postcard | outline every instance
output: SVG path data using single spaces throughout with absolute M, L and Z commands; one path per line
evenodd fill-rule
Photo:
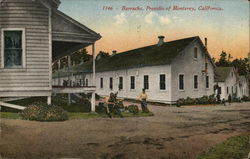
M 249 15 L 250 9 L 249 0 L 85 0 L 0 0 L 0 121 L 1 125 L 0 158 L 41 159 L 47 158 L 74 159 L 237 159 L 250 158 L 250 128 L 249 124 L 250 106 L 250 45 Z

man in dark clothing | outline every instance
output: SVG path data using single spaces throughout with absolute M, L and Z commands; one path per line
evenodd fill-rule
M 228 98 L 228 102 L 230 106 L 232 99 L 231 94 L 229 94 Z
M 115 93 L 110 93 L 110 96 L 106 98 L 105 103 L 106 101 L 107 113 L 110 118 L 112 117 L 111 114 L 112 112 L 118 115 L 123 118 L 123 116 L 119 108 L 118 103 L 117 97 L 118 91 L 117 93 L 113 94 Z

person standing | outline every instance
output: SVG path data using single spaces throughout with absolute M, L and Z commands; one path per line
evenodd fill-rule
M 142 89 L 142 93 L 140 93 L 139 98 L 139 99 L 141 103 L 141 107 L 143 112 L 148 113 L 149 113 L 149 111 L 147 107 L 147 99 L 148 97 L 145 91 L 145 89 Z

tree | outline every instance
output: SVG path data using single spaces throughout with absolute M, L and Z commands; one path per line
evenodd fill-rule
M 228 59 L 229 59 L 229 55 L 227 59 L 227 54 L 226 52 L 222 51 L 220 55 L 220 57 L 218 61 L 216 62 L 216 66 L 219 66 L 226 67 L 230 65 L 230 61 Z M 231 55 L 230 56 L 231 58 Z
M 74 52 L 76 53 L 71 54 L 71 64 L 79 65 L 81 62 L 84 62 L 92 60 L 92 55 L 89 55 L 86 49 L 87 48 L 82 48 L 84 49 L 79 49 L 81 50 Z
M 84 49 L 81 49 L 77 51 L 70 55 L 71 59 L 71 65 L 76 64 L 74 65 L 78 65 L 82 62 L 91 61 L 93 59 L 92 56 L 93 55 L 89 55 L 86 49 L 87 48 L 82 48 Z M 65 56 L 60 59 L 60 69 L 65 68 L 63 67 L 68 67 L 68 56 Z M 53 65 L 53 71 L 58 70 L 58 61 L 56 61 Z
M 102 58 L 110 57 L 109 53 L 107 52 L 101 51 L 97 54 L 96 59 L 98 60 Z

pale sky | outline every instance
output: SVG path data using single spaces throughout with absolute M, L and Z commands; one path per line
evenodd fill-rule
M 121 52 L 157 43 L 159 34 L 165 36 L 165 41 L 169 41 L 194 36 L 199 36 L 204 42 L 204 38 L 208 37 L 208 47 L 210 54 L 214 57 L 218 58 L 222 50 L 223 50 L 235 57 L 246 57 L 249 51 L 249 2 L 246 0 L 190 0 L 186 1 L 180 0 L 61 0 L 60 10 L 96 32 L 101 34 L 102 38 L 96 44 L 96 52 L 103 51 L 111 53 L 113 49 Z M 122 10 L 122 6 L 129 7 L 140 7 L 145 10 Z M 193 8 L 196 10 L 173 10 L 173 6 Z M 207 6 L 214 8 L 220 8 L 223 10 L 210 10 L 206 11 L 198 9 Z M 147 7 L 160 7 L 165 10 L 146 10 Z M 113 8 L 112 10 L 104 10 L 103 6 L 109 6 Z M 167 10 L 168 6 L 171 10 Z

